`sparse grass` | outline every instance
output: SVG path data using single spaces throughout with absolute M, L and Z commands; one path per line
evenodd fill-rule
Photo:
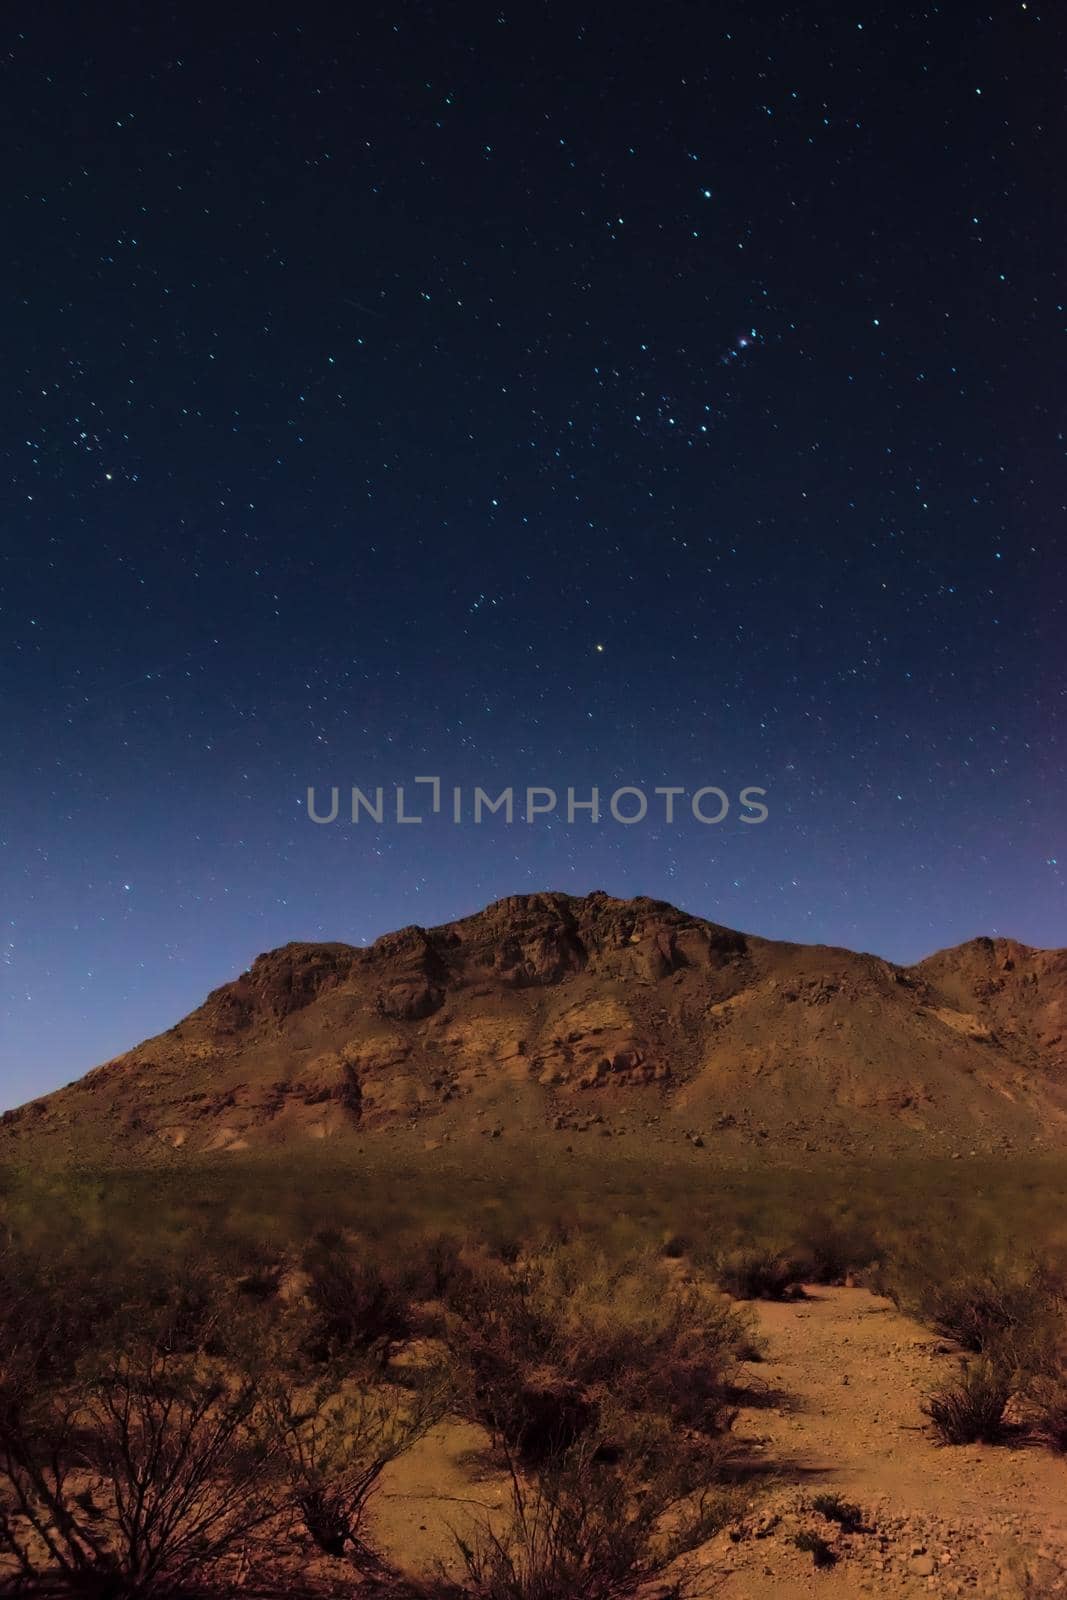
M 978 1442 L 992 1444 L 1000 1442 L 1005 1434 L 1005 1411 L 1012 1392 L 1011 1379 L 1003 1366 L 987 1356 L 978 1356 L 966 1362 L 960 1376 L 929 1396 L 924 1407 L 939 1440 L 947 1445 L 964 1445 Z

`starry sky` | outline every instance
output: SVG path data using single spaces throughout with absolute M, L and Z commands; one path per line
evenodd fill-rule
M 2 563 L 4 798 L 1 831 L 3 1105 L 46 1091 L 173 1022 L 264 950 L 292 939 L 370 940 L 395 926 L 450 920 L 505 894 L 548 888 L 660 896 L 722 923 L 773 937 L 847 944 L 906 961 L 984 931 L 1067 945 L 1063 716 L 1067 657 L 1064 437 L 1063 26 L 1043 0 L 981 8 L 900 4 L 431 5 L 16 8 L 4 20 Z M 313 825 L 306 788 L 395 786 L 427 773 L 464 788 L 661 786 L 766 787 L 766 823 L 602 819 Z

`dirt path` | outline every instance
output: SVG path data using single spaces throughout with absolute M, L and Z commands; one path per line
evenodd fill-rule
M 750 1369 L 754 1381 L 766 1387 L 765 1405 L 743 1411 L 737 1432 L 752 1443 L 754 1456 L 780 1466 L 782 1476 L 745 1524 L 739 1541 L 723 1535 L 703 1552 L 701 1562 L 724 1573 L 721 1600 L 784 1600 L 816 1594 L 834 1598 L 885 1592 L 907 1597 L 929 1594 L 1036 1600 L 1067 1593 L 1067 1464 L 1036 1447 L 938 1447 L 924 1425 L 921 1398 L 955 1369 L 957 1359 L 935 1336 L 865 1290 L 818 1287 L 802 1302 L 758 1306 L 768 1359 Z M 860 1506 L 872 1531 L 849 1536 L 807 1509 L 813 1494 L 834 1492 Z M 806 1529 L 823 1535 L 839 1554 L 834 1565 L 816 1571 L 811 1554 L 797 1550 L 792 1537 Z

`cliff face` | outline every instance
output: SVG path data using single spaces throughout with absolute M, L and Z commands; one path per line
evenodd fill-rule
M 405 928 L 361 949 L 338 944 L 292 944 L 265 954 L 176 1026 L 55 1094 L 6 1115 L 0 1128 L 0 1157 L 85 1152 L 128 1162 L 205 1153 L 328 1144 L 336 1150 L 386 1134 L 429 1146 L 487 1135 L 558 1140 L 591 1127 L 648 1146 L 685 1140 L 730 1150 L 756 1146 L 785 1159 L 824 1151 L 880 1155 L 918 1147 L 945 1150 L 1063 1147 L 1067 1142 L 1067 951 L 1036 951 L 1006 940 L 976 940 L 905 969 L 849 950 L 768 942 L 703 921 L 662 902 L 545 893 L 506 898 L 474 916 L 433 929 Z

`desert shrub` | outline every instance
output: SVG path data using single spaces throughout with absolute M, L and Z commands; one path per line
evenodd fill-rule
M 667 1233 L 662 1242 L 661 1251 L 664 1257 L 671 1260 L 680 1260 L 689 1252 L 690 1242 L 685 1235 L 671 1231 Z
M 756 1364 L 763 1362 L 767 1355 L 767 1347 L 766 1342 L 756 1329 L 755 1324 L 746 1327 L 735 1348 L 736 1357 L 740 1361 Z
M 488 1268 L 468 1285 L 445 1329 L 458 1408 L 528 1460 L 539 1460 L 564 1451 L 592 1424 L 599 1412 L 596 1403 L 571 1374 L 556 1322 L 540 1299 L 536 1275 L 529 1269 L 501 1270 Z
M 222 1345 L 227 1306 L 223 1285 L 203 1263 L 182 1260 L 129 1271 L 121 1305 L 115 1313 L 114 1344 L 120 1346 L 144 1336 L 150 1339 L 159 1349 L 179 1356 Z
M 235 1288 L 238 1293 L 254 1301 L 270 1301 L 279 1291 L 285 1270 L 285 1261 L 281 1255 L 264 1255 L 259 1259 L 249 1262 L 244 1270 L 235 1277 Z
M 0 1258 L 0 1373 L 18 1374 L 18 1382 L 45 1384 L 71 1374 L 85 1354 L 102 1346 L 114 1327 L 124 1294 L 111 1265 L 95 1261 L 90 1252 L 82 1262 L 55 1257 L 51 1259 L 9 1247 Z
M 586 1386 L 602 1388 L 633 1409 L 666 1415 L 674 1423 L 714 1434 L 728 1423 L 724 1397 L 738 1348 L 751 1334 L 750 1322 L 721 1298 L 695 1286 L 674 1283 L 652 1257 L 640 1257 L 613 1265 L 587 1250 L 572 1249 L 546 1256 L 541 1288 L 547 1308 L 559 1307 L 558 1329 L 575 1377 Z
M 1067 1453 L 1067 1372 L 1055 1371 L 1039 1375 L 1032 1380 L 1027 1397 L 1033 1421 L 1033 1430 L 1037 1437 L 1050 1448 L 1060 1453 Z
M 727 1502 L 714 1495 L 684 1503 L 672 1473 L 645 1475 L 637 1482 L 613 1467 L 601 1465 L 589 1445 L 580 1444 L 529 1482 L 513 1472 L 511 1516 L 501 1532 L 486 1525 L 470 1540 L 457 1539 L 466 1575 L 459 1583 L 442 1580 L 438 1593 L 473 1600 L 627 1600 L 661 1575 L 681 1554 L 716 1533 L 728 1516 Z
M 448 1301 L 469 1279 L 470 1269 L 461 1238 L 456 1234 L 440 1233 L 408 1240 L 404 1253 L 401 1281 L 402 1290 L 414 1301 Z
M 845 1532 L 853 1533 L 861 1531 L 865 1525 L 862 1509 L 856 1504 L 846 1501 L 838 1494 L 831 1492 L 824 1492 L 815 1496 L 812 1501 L 812 1509 L 828 1520 L 838 1523 Z
M 739 1299 L 748 1300 L 756 1299 L 782 1300 L 802 1292 L 799 1287 L 800 1265 L 792 1256 L 768 1248 L 742 1247 L 722 1254 L 715 1264 L 715 1275 L 721 1289 Z
M 869 1269 L 880 1254 L 879 1243 L 871 1226 L 847 1217 L 816 1214 L 797 1230 L 795 1239 L 797 1263 L 802 1264 L 804 1281 L 823 1284 L 843 1284 L 849 1275 Z
M 315 1361 L 326 1362 L 348 1353 L 376 1359 L 384 1364 L 394 1344 L 408 1335 L 411 1326 L 407 1303 L 393 1276 L 374 1262 L 356 1260 L 333 1239 L 320 1240 L 306 1253 L 305 1266 L 308 1276 L 307 1299 L 310 1324 L 305 1335 L 305 1352 Z
M 941 1442 L 955 1446 L 978 1442 L 996 1443 L 1003 1437 L 1005 1426 L 1005 1410 L 1012 1391 L 1011 1380 L 1006 1368 L 985 1355 L 966 1362 L 960 1376 L 928 1397 L 923 1408 Z
M 516 1265 L 522 1256 L 525 1242 L 523 1236 L 512 1227 L 487 1229 L 487 1245 L 493 1255 L 506 1265 Z
M 942 1333 L 975 1354 L 989 1353 L 993 1348 L 1003 1349 L 1009 1342 L 1022 1355 L 1049 1314 L 1049 1299 L 1034 1276 L 1018 1277 L 996 1269 L 975 1275 L 957 1275 L 927 1285 L 919 1303 L 920 1314 Z
M 457 1303 L 446 1329 L 460 1406 L 529 1461 L 563 1453 L 594 1428 L 609 1398 L 617 1411 L 669 1417 L 672 1423 L 711 1435 L 727 1430 L 732 1420 L 727 1398 L 736 1349 L 747 1333 L 743 1321 L 725 1302 L 691 1288 L 675 1285 L 653 1260 L 610 1266 L 589 1251 L 566 1247 L 511 1269 L 492 1268 L 477 1276 Z
M 173 1356 L 207 1350 L 218 1354 L 248 1342 L 238 1326 L 250 1313 L 227 1280 L 210 1265 L 181 1252 L 161 1255 L 158 1260 L 102 1260 L 94 1250 L 81 1255 L 59 1251 L 50 1260 L 9 1249 L 0 1260 L 0 1370 L 12 1362 L 33 1370 L 35 1382 L 50 1388 L 74 1378 L 80 1367 L 106 1353 L 148 1343 Z
M 794 1536 L 793 1543 L 799 1550 L 812 1555 L 814 1567 L 827 1569 L 836 1563 L 837 1557 L 832 1547 L 825 1538 L 811 1530 L 803 1530 Z
M 258 1397 L 255 1379 L 200 1375 L 192 1364 L 146 1346 L 114 1360 L 79 1382 L 51 1392 L 7 1390 L 0 1398 L 0 1545 L 26 1580 L 51 1573 L 83 1588 L 95 1586 L 114 1596 L 145 1596 L 170 1591 L 264 1527 L 277 1514 L 271 1458 L 257 1443 L 252 1421 Z
M 290 1383 L 274 1383 L 263 1407 L 268 1438 L 280 1454 L 290 1502 L 316 1546 L 331 1557 L 349 1556 L 363 1569 L 382 1569 L 382 1560 L 367 1540 L 364 1513 L 386 1467 L 417 1443 L 440 1419 L 444 1411 L 444 1393 L 438 1384 L 427 1384 L 413 1394 L 383 1385 L 340 1391 L 323 1384 L 303 1394 Z

